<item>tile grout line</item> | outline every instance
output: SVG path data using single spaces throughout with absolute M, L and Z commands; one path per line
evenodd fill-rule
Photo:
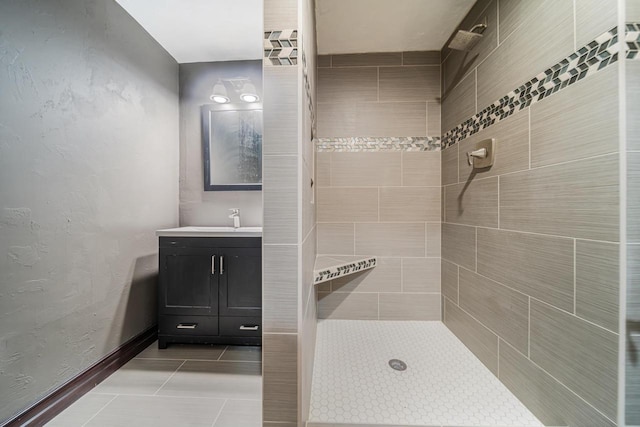
M 220 361 L 222 357 L 226 351 L 229 347 L 228 344 L 221 353 L 216 360 L 216 361 Z
M 527 358 L 531 357 L 531 347 L 530 343 L 531 339 L 531 298 L 532 297 L 528 296 L 528 313 L 527 317 L 528 325 L 527 348 Z
M 187 361 L 186 358 L 167 379 L 156 391 L 153 395 L 155 396 L 159 395 L 157 393 L 171 380 L 178 371 Z
M 531 111 L 532 109 L 530 105 L 527 109 L 528 119 L 528 129 L 527 127 L 528 135 L 528 170 L 531 170 L 531 118 Z
M 575 237 L 573 240 L 573 313 L 577 315 L 577 240 Z
M 211 426 L 211 427 L 215 427 L 215 426 L 227 403 L 229 399 L 230 398 L 225 398 L 225 399 L 220 409 Z
M 120 395 L 118 394 L 117 394 L 111 399 L 103 406 L 88 420 L 83 424 L 82 423 L 82 427 L 86 426 L 101 412 L 111 403 Z

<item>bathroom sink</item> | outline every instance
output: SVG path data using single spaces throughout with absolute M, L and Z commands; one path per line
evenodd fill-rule
M 168 229 L 156 230 L 156 236 L 191 237 L 262 237 L 262 227 L 239 227 L 239 228 L 219 226 L 186 226 L 188 227 L 183 227 Z

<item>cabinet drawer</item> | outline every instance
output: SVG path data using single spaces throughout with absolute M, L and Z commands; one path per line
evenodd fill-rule
M 218 336 L 218 321 L 217 316 L 165 316 L 167 315 L 159 317 L 159 333 L 163 335 L 177 335 L 200 336 Z
M 220 336 L 255 337 L 260 337 L 262 334 L 261 317 L 219 317 L 220 325 Z

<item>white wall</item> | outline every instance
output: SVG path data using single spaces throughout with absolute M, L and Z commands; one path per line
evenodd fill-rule
M 155 323 L 157 252 L 156 229 L 178 225 L 178 67 L 174 60 L 112 0 L 0 1 L 0 422 L 31 404 L 127 340 Z

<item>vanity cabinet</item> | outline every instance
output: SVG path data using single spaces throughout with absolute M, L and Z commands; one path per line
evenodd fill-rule
M 160 237 L 158 310 L 159 348 L 165 348 L 170 343 L 208 343 L 257 345 L 261 343 L 262 286 L 261 237 Z

